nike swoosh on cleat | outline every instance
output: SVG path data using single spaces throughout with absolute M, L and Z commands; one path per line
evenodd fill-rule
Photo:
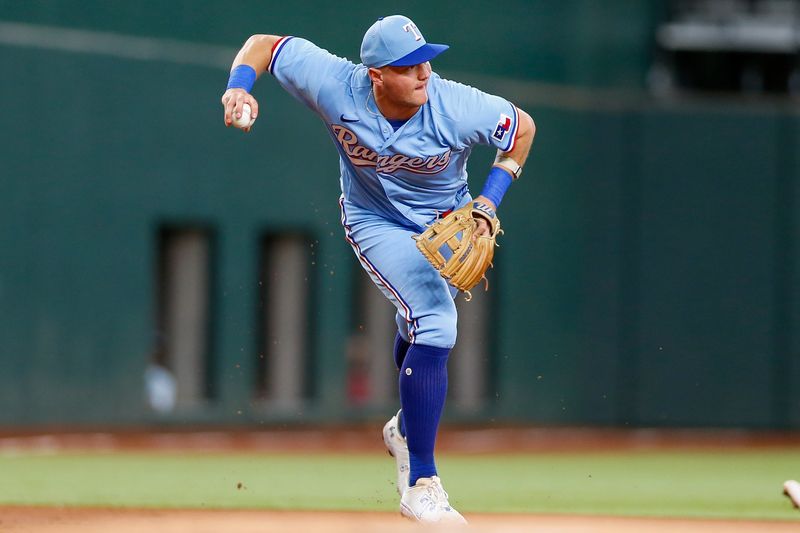
M 346 122 L 350 123 L 354 122 L 358 122 L 361 121 L 357 118 L 353 119 L 354 118 L 347 118 L 343 113 L 340 117 L 340 119 L 342 122 Z

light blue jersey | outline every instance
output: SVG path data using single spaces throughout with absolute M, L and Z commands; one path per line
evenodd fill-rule
M 412 237 L 442 213 L 464 205 L 471 200 L 467 185 L 467 161 L 473 146 L 479 144 L 491 145 L 503 151 L 512 151 L 517 130 L 518 112 L 511 103 L 468 86 L 445 80 L 432 72 L 427 85 L 428 100 L 415 115 L 396 130 L 377 109 L 367 68 L 334 55 L 301 38 L 283 37 L 274 47 L 269 70 L 286 90 L 313 110 L 322 118 L 340 154 L 342 222 L 346 236 L 362 266 L 387 298 L 396 306 L 398 331 L 407 342 L 450 349 L 456 341 L 457 313 L 453 299 L 458 291 L 447 283 L 417 249 Z
M 472 148 L 476 144 L 491 145 L 503 151 L 510 151 L 513 147 L 518 121 L 517 108 L 503 98 L 487 94 L 471 87 L 443 79 L 432 72 L 427 88 L 429 101 L 397 131 L 378 111 L 372 92 L 367 68 L 336 56 L 301 38 L 284 37 L 275 45 L 269 70 L 284 88 L 318 114 L 326 125 L 340 154 L 341 185 L 345 210 L 354 209 L 364 210 L 401 225 L 422 228 L 439 214 L 469 201 L 466 164 Z

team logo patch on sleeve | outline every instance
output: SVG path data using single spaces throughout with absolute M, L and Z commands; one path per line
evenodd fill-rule
M 512 118 L 504 114 L 500 114 L 500 118 L 492 135 L 492 137 L 498 141 L 503 141 L 503 140 L 512 127 Z

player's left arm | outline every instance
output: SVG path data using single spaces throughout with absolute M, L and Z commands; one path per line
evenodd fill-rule
M 496 158 L 482 191 L 475 201 L 488 205 L 492 210 L 496 211 L 504 194 L 512 182 L 519 178 L 532 146 L 536 131 L 536 127 L 532 118 L 523 110 L 516 108 L 519 123 L 517 129 L 516 136 L 511 150 L 505 152 L 498 150 Z M 479 219 L 475 236 L 486 235 L 490 233 L 489 225 L 486 221 Z

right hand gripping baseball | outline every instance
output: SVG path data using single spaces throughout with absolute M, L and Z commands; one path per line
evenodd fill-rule
M 497 236 L 502 233 L 499 220 L 496 216 L 489 218 L 484 210 L 478 208 L 478 203 L 473 202 L 436 221 L 421 234 L 414 236 L 417 247 L 424 256 L 452 286 L 466 292 L 467 300 L 471 299 L 470 289 L 479 283 L 481 279 L 485 279 L 485 272 L 491 267 Z M 490 233 L 486 236 L 474 236 L 477 226 L 476 216 L 487 220 L 490 226 Z M 445 245 L 453 253 L 446 259 L 442 251 Z
M 224 120 L 226 127 L 234 126 L 241 129 L 245 132 L 249 132 L 254 122 L 258 115 L 259 107 L 257 100 L 249 93 L 243 89 L 237 88 L 232 88 L 225 91 L 221 99 L 221 102 L 224 108 Z M 250 110 L 250 117 L 249 122 L 242 122 L 245 114 L 245 105 L 249 106 Z

